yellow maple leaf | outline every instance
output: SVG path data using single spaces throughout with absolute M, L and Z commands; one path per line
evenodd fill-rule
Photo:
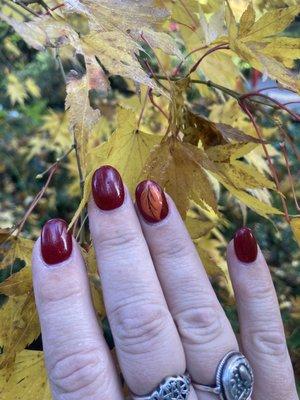
M 114 166 L 120 173 L 125 183 L 128 187 L 131 193 L 133 193 L 138 182 L 147 159 L 153 147 L 161 141 L 162 137 L 158 135 L 149 134 L 139 130 L 136 115 L 133 111 L 120 108 L 118 112 L 118 117 L 117 128 L 108 141 L 93 149 L 89 154 L 89 169 L 91 171 L 86 178 L 84 188 L 84 194 L 79 207 L 76 212 L 71 222 L 70 227 L 75 222 L 89 198 L 91 191 L 91 183 L 93 172 L 101 166 L 106 164 Z
M 4 375 L 0 373 L 0 396 L 6 400 L 31 400 L 35 399 L 44 400 L 51 400 L 52 398 L 49 384 L 44 363 L 43 351 L 36 351 L 24 350 L 17 355 L 16 360 L 12 374 L 8 380 L 6 380 Z
M 16 355 L 37 338 L 40 333 L 40 327 L 34 299 L 33 290 L 30 290 L 30 292 L 24 295 L 14 296 L 10 296 L 5 304 L 0 309 L 0 319 L 2 328 L 0 334 L 0 345 L 2 349 L 2 353 L 0 361 L 0 368 L 5 370 L 1 372 L 7 376 L 11 374 Z
M 10 100 L 13 105 L 16 103 L 24 104 L 25 99 L 29 96 L 28 95 L 26 89 L 24 85 L 18 78 L 15 74 L 11 73 L 7 75 L 7 85 L 6 89 L 9 96 Z
M 238 26 L 228 0 L 227 2 L 228 6 L 226 10 L 226 21 L 228 28 L 230 49 L 234 51 L 237 55 L 246 61 L 253 67 L 265 74 L 278 81 L 283 85 L 294 90 L 300 90 L 299 75 L 284 66 L 284 64 L 291 65 L 291 51 L 290 47 L 292 42 L 285 43 L 288 49 L 287 55 L 285 58 L 285 52 L 276 47 L 276 42 L 273 42 L 273 37 L 283 31 L 293 21 L 300 11 L 300 6 L 292 6 L 268 11 L 255 22 L 255 13 L 251 1 L 241 18 L 240 26 Z M 277 42 L 277 46 L 282 46 L 283 42 Z M 277 57 L 280 51 L 281 56 Z M 271 43 L 270 47 L 267 46 Z
M 1 268 L 5 269 L 11 274 L 0 285 L 0 293 L 9 297 L 4 305 L 0 308 L 0 319 L 2 328 L 0 332 L 0 345 L 3 350 L 0 360 L 0 369 L 5 368 L 5 373 L 9 376 L 16 355 L 35 339 L 39 335 L 40 331 L 39 323 L 35 305 L 32 285 L 31 268 L 31 257 L 33 246 L 33 241 L 19 237 L 11 237 L 9 241 L 6 241 L 1 244 L 1 250 L 5 255 L 1 262 Z M 18 262 L 22 269 L 18 272 L 13 273 L 13 265 Z
M 300 217 L 296 218 L 292 218 L 292 220 L 290 222 L 292 230 L 294 234 L 294 237 L 297 242 L 299 245 L 300 247 Z
M 97 123 L 100 117 L 100 111 L 94 109 L 90 106 L 89 95 L 89 89 L 87 77 L 86 75 L 80 78 L 72 72 L 69 77 L 67 85 L 67 94 L 65 102 L 65 106 L 70 125 L 70 129 L 74 136 L 76 143 L 83 171 L 85 171 L 87 154 L 86 150 L 87 146 L 88 138 L 94 125 Z

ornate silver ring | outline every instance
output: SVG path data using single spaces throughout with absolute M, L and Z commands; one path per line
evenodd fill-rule
M 232 351 L 223 358 L 219 364 L 216 375 L 216 386 L 214 387 L 193 383 L 194 388 L 199 390 L 213 393 L 219 396 L 222 400 L 249 400 L 253 390 L 254 377 L 253 379 L 253 371 L 248 361 L 244 355 L 238 352 Z
M 170 376 L 166 377 L 158 386 L 157 388 L 147 395 L 143 396 L 132 395 L 133 400 L 187 400 L 190 391 L 191 381 L 189 374 L 186 373 L 182 375 Z

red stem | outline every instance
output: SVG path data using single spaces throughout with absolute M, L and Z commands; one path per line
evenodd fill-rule
M 275 89 L 284 90 L 289 91 L 293 93 L 297 93 L 291 89 L 287 88 L 283 88 L 276 86 L 270 86 L 268 87 L 267 87 L 257 90 L 257 93 L 259 93 L 263 91 Z
M 290 166 L 288 158 L 287 151 L 285 143 L 280 143 L 280 146 L 283 152 L 287 168 L 288 172 L 288 175 L 291 186 L 294 199 L 295 205 L 298 211 L 300 211 L 300 207 L 296 196 L 294 182 L 293 177 L 291 173 Z
M 57 5 L 54 7 L 48 10 L 44 15 L 50 15 L 50 13 L 61 7 L 66 6 L 64 5 L 66 4 L 62 3 L 58 5 Z
M 168 121 L 169 119 L 169 118 L 167 114 L 165 112 L 155 101 L 153 97 L 153 94 L 152 89 L 150 89 L 148 94 L 149 96 L 149 98 L 154 107 L 155 107 L 165 116 Z
M 267 99 L 277 105 L 280 109 L 284 110 L 292 116 L 295 120 L 300 122 L 300 115 L 297 114 L 288 109 L 285 105 L 270 97 L 266 95 L 256 92 L 250 92 L 240 96 L 240 100 L 243 102 L 245 99 L 257 96 L 260 97 Z
M 265 153 L 269 166 L 271 172 L 277 189 L 279 193 L 283 207 L 285 217 L 288 223 L 290 222 L 290 219 L 286 203 L 280 191 L 280 185 L 279 180 L 276 169 L 273 164 L 272 160 L 270 156 L 266 145 L 264 141 L 263 142 L 263 137 L 257 124 L 254 118 L 254 117 L 248 108 L 245 102 L 240 100 L 239 102 L 240 106 L 249 118 L 253 125 L 259 138 L 261 139 L 262 143 L 263 149 Z
M 179 25 L 181 25 L 193 31 L 193 32 L 197 29 L 193 26 L 191 26 L 189 25 L 176 20 L 177 19 L 173 19 L 173 21 Z
M 219 44 L 206 52 L 196 63 L 191 69 L 189 73 L 189 75 L 195 71 L 198 67 L 199 65 L 206 56 L 216 51 L 225 49 L 223 50 L 229 49 L 229 45 L 227 44 Z

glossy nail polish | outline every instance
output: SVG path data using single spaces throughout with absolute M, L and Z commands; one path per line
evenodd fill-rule
M 234 237 L 234 246 L 236 255 L 239 260 L 245 263 L 250 263 L 255 261 L 257 257 L 258 249 L 256 240 L 251 230 L 247 227 L 243 227 L 237 231 Z
M 110 166 L 103 166 L 94 172 L 92 183 L 92 191 L 94 200 L 97 206 L 102 210 L 111 210 L 115 209 L 119 207 L 123 204 L 124 200 L 125 193 L 123 184 L 122 179 L 118 171 L 114 168 Z
M 167 201 L 164 192 L 160 186 L 155 182 L 151 180 L 145 180 L 138 185 L 136 189 L 136 202 L 140 212 L 146 221 L 153 223 L 158 222 L 164 219 L 167 215 L 169 210 Z
M 72 237 L 71 233 L 67 229 L 67 224 L 64 220 L 60 219 L 52 219 L 46 222 L 42 230 L 41 237 L 41 252 L 44 260 L 47 264 L 51 265 L 59 263 L 64 261 L 69 258 L 72 251 Z

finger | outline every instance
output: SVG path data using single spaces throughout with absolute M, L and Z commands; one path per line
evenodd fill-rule
M 184 348 L 187 364 L 187 368 L 195 382 L 205 385 L 214 385 L 217 366 L 227 352 L 238 349 L 237 343 L 231 327 L 219 303 L 193 243 L 175 206 L 170 197 L 165 195 L 161 188 L 154 181 L 143 181 L 136 190 L 136 200 L 139 211 L 142 228 L 150 250 L 163 291 L 172 315 L 176 323 Z M 215 395 L 199 393 L 201 399 L 213 399 Z
M 287 348 L 283 326 L 276 294 L 268 267 L 262 254 L 250 229 L 242 228 L 236 233 L 235 238 L 228 246 L 227 255 L 229 270 L 236 298 L 239 318 L 243 350 L 254 370 L 254 399 L 291 400 L 298 399 L 296 392 L 294 377 L 290 359 Z
M 76 242 L 67 231 L 67 225 L 63 220 L 55 219 L 47 222 L 44 227 L 40 238 L 35 244 L 32 261 L 34 290 L 41 326 L 45 359 L 54 400 L 76 400 L 83 399 L 88 400 L 113 398 L 117 400 L 121 400 L 122 396 L 116 372 L 108 349 L 99 327 L 93 307 L 84 263 Z
M 129 194 L 124 187 L 120 176 L 114 168 L 105 166 L 97 170 L 93 178 L 93 198 L 89 204 L 89 221 L 101 277 L 106 309 L 116 347 L 117 354 L 124 377 L 131 391 L 137 395 L 144 395 L 154 389 L 165 376 L 184 373 L 186 368 L 183 350 L 175 325 L 169 312 L 158 281 L 148 249 L 142 233 L 136 213 Z

